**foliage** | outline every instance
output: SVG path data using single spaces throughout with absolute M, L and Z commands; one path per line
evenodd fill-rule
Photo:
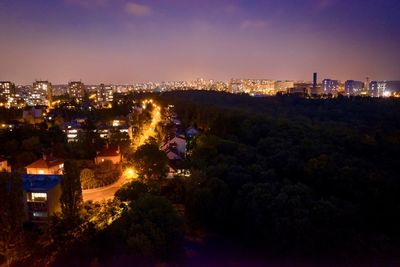
M 119 165 L 115 165 L 110 161 L 107 160 L 93 167 L 89 168 L 87 167 L 82 169 L 80 173 L 81 184 L 83 189 L 90 189 L 107 186 L 117 181 L 121 174 L 121 170 Z
M 397 227 L 400 221 L 400 184 L 397 167 L 400 162 L 399 113 L 400 102 L 394 99 L 342 98 L 327 100 L 311 100 L 292 97 L 253 98 L 245 95 L 234 95 L 212 92 L 189 92 L 164 93 L 159 101 L 174 105 L 185 126 L 195 125 L 204 131 L 195 141 L 191 156 L 191 173 L 198 173 L 188 180 L 184 196 L 187 216 L 192 226 L 204 227 L 236 239 L 247 241 L 250 245 L 267 248 L 278 253 L 306 253 L 314 255 L 321 253 L 367 253 L 371 251 L 382 253 L 393 247 L 400 248 L 400 232 Z
M 117 181 L 121 174 L 120 168 L 118 165 L 114 165 L 111 161 L 107 161 L 102 162 L 95 167 L 94 173 L 94 177 L 97 182 L 98 187 L 99 186 L 105 186 L 113 183 Z
M 139 175 L 140 176 L 146 179 L 159 179 L 165 177 L 168 170 L 167 166 L 168 162 L 168 158 L 164 152 L 160 150 L 157 144 L 153 142 L 147 143 L 139 147 L 132 156 L 131 161 L 135 167 Z
M 61 204 L 62 214 L 64 219 L 73 222 L 80 218 L 80 213 L 82 202 L 82 191 L 80 179 L 80 175 L 78 166 L 76 162 L 71 160 L 67 160 L 64 164 L 64 175 L 61 181 L 61 186 L 62 192 L 60 200 Z
M 93 184 L 95 180 L 95 175 L 93 170 L 86 168 L 82 170 L 81 170 L 80 174 L 80 178 L 82 186 L 82 190 L 83 189 L 95 188 L 96 186 L 93 185 Z
M 155 257 L 170 258 L 181 253 L 183 237 L 183 222 L 170 202 L 163 197 L 145 193 L 139 195 L 136 201 L 132 201 L 129 207 L 123 212 L 122 216 L 113 226 L 118 235 L 125 243 L 133 253 L 150 257 Z
M 11 248 L 18 240 L 22 231 L 22 224 L 24 217 L 23 193 L 21 177 L 17 174 L 0 173 L 0 247 L 0 256 L 2 253 L 8 262 L 12 262 L 13 255 Z

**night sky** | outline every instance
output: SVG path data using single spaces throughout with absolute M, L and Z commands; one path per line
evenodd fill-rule
M 200 77 L 227 80 L 231 78 L 258 78 L 311 80 L 313 71 L 320 72 L 319 78 L 352 79 L 364 80 L 368 75 L 373 80 L 400 79 L 400 0 L 225 0 L 157 0 L 139 1 L 117 0 L 0 0 L 0 80 L 10 80 L 20 84 L 30 84 L 36 79 L 47 79 L 56 84 L 80 79 L 86 83 L 129 83 L 145 81 L 186 80 Z

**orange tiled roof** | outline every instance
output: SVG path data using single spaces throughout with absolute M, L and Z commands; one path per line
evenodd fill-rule
M 64 163 L 64 161 L 60 159 L 55 158 L 51 158 L 49 159 L 40 159 L 34 162 L 27 166 L 25 167 L 28 168 L 50 168 Z

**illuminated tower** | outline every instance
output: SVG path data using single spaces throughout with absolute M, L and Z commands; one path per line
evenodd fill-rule
M 52 85 L 50 82 L 46 81 L 37 81 L 33 83 L 32 92 L 31 91 L 30 99 L 31 105 L 46 105 L 50 107 L 51 107 L 52 101 Z
M 369 94 L 369 88 L 370 82 L 369 77 L 366 77 L 366 80 L 364 86 L 364 94 L 367 95 Z
M 11 98 L 15 96 L 15 84 L 9 81 L 0 81 L 0 98 L 7 101 Z
M 75 82 L 73 81 L 69 83 L 68 88 L 68 93 L 70 98 L 73 99 L 78 100 L 76 101 L 80 102 L 83 100 L 85 92 L 85 85 L 81 82 Z

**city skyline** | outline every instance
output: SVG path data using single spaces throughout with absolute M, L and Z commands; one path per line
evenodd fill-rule
M 311 72 L 318 71 L 319 77 L 343 80 L 353 79 L 364 81 L 366 76 L 374 80 L 400 80 L 400 53 L 397 47 L 400 40 L 399 27 L 400 19 L 397 15 L 400 7 L 399 1 L 389 0 L 384 2 L 375 0 L 343 2 L 335 0 L 273 1 L 196 1 L 169 0 L 133 1 L 85 0 L 23 1 L 3 1 L 0 5 L 0 28 L 4 37 L 0 45 L 2 60 L 0 64 L 0 80 L 9 80 L 19 84 L 30 84 L 37 79 L 46 79 L 57 85 L 80 79 L 88 84 L 110 83 L 115 84 L 130 84 L 134 82 L 192 80 L 199 77 L 226 81 L 233 78 L 288 80 L 311 80 Z

